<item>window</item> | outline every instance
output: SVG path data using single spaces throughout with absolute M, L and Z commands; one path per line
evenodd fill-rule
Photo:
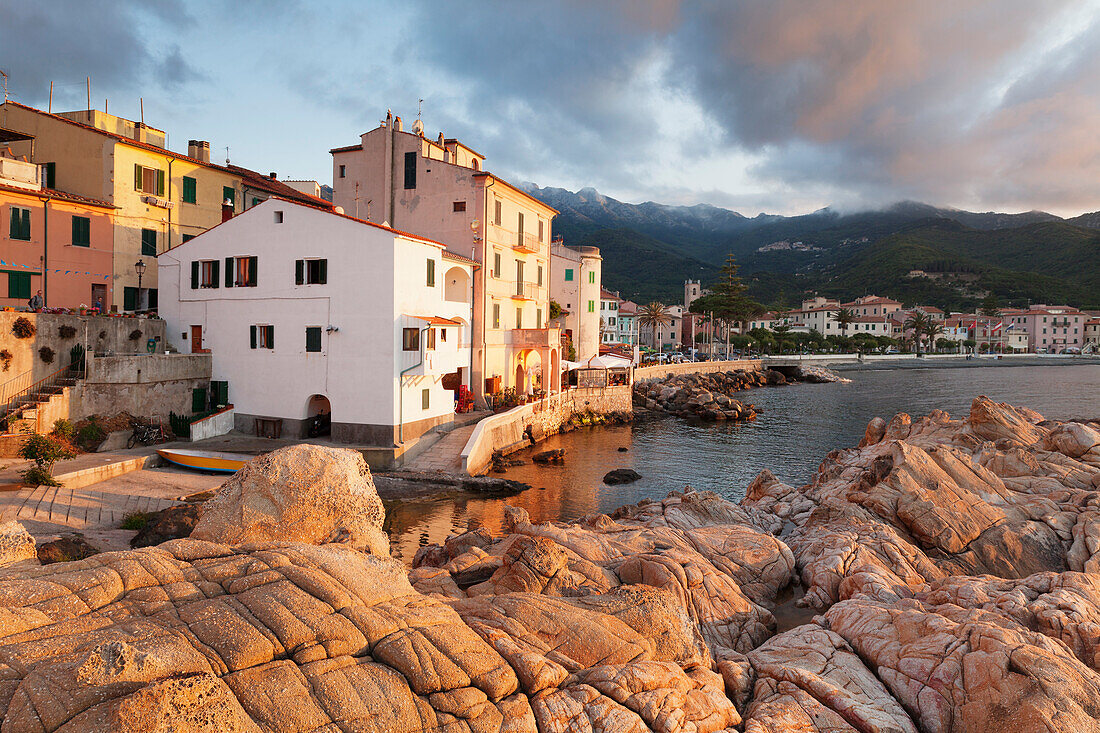
M 447 340 L 447 334 L 448 328 L 439 328 L 439 335 L 440 341 L 445 343 Z
M 223 187 L 222 203 L 226 205 L 227 201 L 230 206 L 235 206 L 235 190 L 232 186 Z
M 258 258 L 254 256 L 225 257 L 226 272 L 225 277 L 225 287 L 255 287 L 258 282 Z
M 436 331 L 432 328 L 428 328 L 426 331 L 426 344 L 425 346 L 426 350 L 435 350 L 436 346 Z
M 495 206 L 494 211 L 494 223 L 499 226 L 502 222 L 502 203 L 499 199 L 494 202 Z
M 141 229 L 141 252 L 143 256 L 157 256 L 157 234 L 156 230 L 150 229 Z
M 595 272 L 590 271 L 589 274 L 589 283 L 591 284 L 595 284 Z
M 135 164 L 134 169 L 134 191 L 152 195 L 163 196 L 165 188 L 165 178 L 163 170 L 145 167 L 139 164 Z
M 436 283 L 435 272 L 435 260 L 430 258 L 426 260 L 426 287 L 435 287 Z
M 184 203 L 195 204 L 197 203 L 197 185 L 196 178 L 185 176 L 182 179 L 182 199 Z
M 521 212 L 519 212 L 517 222 L 517 232 L 522 236 L 524 229 L 524 214 Z
M 263 199 L 261 199 L 257 197 L 252 197 L 250 207 L 254 207 L 262 203 Z
M 501 273 L 501 253 L 494 253 L 493 276 L 500 279 Z
M 207 260 L 203 261 L 191 261 L 191 289 L 208 288 L 216 288 L 220 285 L 218 281 L 220 266 L 219 260 Z
M 501 329 L 500 314 L 500 304 L 494 302 L 493 306 L 492 317 L 493 329 Z
M 45 187 L 51 189 L 56 189 L 56 162 L 47 162 L 45 165 Z
M 574 277 L 574 272 L 572 268 L 565 268 L 565 281 L 570 282 L 568 281 L 573 281 Z
M 123 311 L 135 311 L 138 307 L 138 289 L 135 287 L 126 286 L 123 290 Z
M 327 284 L 327 259 L 306 259 L 296 261 L 295 272 L 295 283 L 299 285 L 304 284 Z
M 516 323 L 515 328 L 519 329 L 523 328 L 522 322 L 523 308 L 516 308 Z
M 274 325 L 252 325 L 250 328 L 250 346 L 253 350 L 258 348 L 274 350 Z
M 544 273 L 544 267 L 540 264 L 537 269 L 537 285 L 541 287 L 543 285 Z
M 30 209 L 26 209 L 17 207 L 10 207 L 9 237 L 14 240 L 31 241 L 31 236 Z
M 273 218 L 275 224 L 279 224 L 283 223 L 283 211 L 275 211 Z
M 24 273 L 8 272 L 8 298 L 29 299 L 31 296 L 31 277 L 30 273 Z
M 90 219 L 87 217 L 73 216 L 72 217 L 72 246 L 90 247 Z
M 345 178 L 346 176 L 346 165 L 340 165 L 339 167 L 338 174 L 339 178 Z
M 536 309 L 536 319 L 535 328 L 540 329 L 543 327 L 542 322 L 542 309 Z
M 589 300 L 588 303 L 588 312 L 591 313 L 595 312 L 595 301 L 593 300 Z
M 182 242 L 187 242 L 195 238 L 196 235 L 188 234 L 183 234 L 182 237 Z
M 538 222 L 538 238 L 539 242 L 544 242 L 544 231 L 545 223 L 541 218 Z
M 422 390 L 422 409 L 426 410 L 429 409 L 430 403 L 430 389 L 426 388 Z
M 420 347 L 420 332 L 418 328 L 403 328 L 402 334 L 403 342 L 403 351 L 419 351 Z
M 405 153 L 404 160 L 404 189 L 416 189 L 416 173 L 417 153 L 413 151 Z
M 457 213 L 466 211 L 466 201 L 457 201 L 453 202 L 453 212 Z
M 321 327 L 316 326 L 314 327 L 306 327 L 306 352 L 321 352 Z

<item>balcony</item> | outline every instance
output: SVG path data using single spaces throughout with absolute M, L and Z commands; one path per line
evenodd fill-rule
M 542 245 L 538 240 L 536 236 L 532 234 L 521 232 L 515 233 L 515 242 L 512 250 L 523 253 L 538 253 Z
M 561 346 L 561 330 L 557 328 L 544 328 L 542 329 L 512 329 L 512 346 L 523 348 L 548 348 Z
M 546 288 L 533 282 L 517 281 L 512 295 L 513 299 L 538 301 L 546 299 Z

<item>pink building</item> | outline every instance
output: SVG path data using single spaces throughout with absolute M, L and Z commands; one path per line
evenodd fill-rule
M 1014 329 L 1022 329 L 1028 336 L 1028 351 L 1034 353 L 1062 353 L 1069 349 L 1081 349 L 1085 344 L 1085 326 L 1088 316 L 1077 309 L 1069 306 L 1032 305 L 1027 309 L 1004 310 L 1000 318 L 1007 324 L 1012 324 Z

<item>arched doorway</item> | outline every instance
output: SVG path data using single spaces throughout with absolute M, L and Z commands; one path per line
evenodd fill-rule
M 464 269 L 456 266 L 448 269 L 444 278 L 444 299 L 449 302 L 467 303 L 469 300 L 470 277 Z
M 522 358 L 517 363 L 515 373 L 515 391 L 517 396 L 527 393 L 527 373 Z
M 311 396 L 307 402 L 307 417 L 305 427 L 305 437 L 319 437 L 331 434 L 331 405 L 329 400 L 325 395 L 316 394 Z

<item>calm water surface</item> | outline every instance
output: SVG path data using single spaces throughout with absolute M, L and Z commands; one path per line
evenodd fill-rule
M 498 533 L 506 503 L 527 508 L 534 521 L 570 519 L 596 512 L 607 512 L 648 497 L 658 498 L 689 485 L 700 490 L 711 490 L 736 501 L 761 469 L 768 468 L 781 480 L 798 486 L 808 481 L 829 450 L 854 446 L 862 436 L 869 420 L 878 415 L 888 419 L 899 411 L 919 416 L 939 407 L 956 416 L 965 415 L 973 398 L 978 395 L 1033 408 L 1049 418 L 1100 417 L 1100 365 L 1060 366 L 942 368 L 844 372 L 852 383 L 760 388 L 741 393 L 740 398 L 765 410 L 756 421 L 740 424 L 693 423 L 676 418 L 649 420 L 633 425 L 581 430 L 547 439 L 534 450 L 565 447 L 566 463 L 561 466 L 538 466 L 530 463 L 531 448 L 515 455 L 529 463 L 508 470 L 505 476 L 531 485 L 532 489 L 504 499 L 449 499 L 392 508 L 388 520 L 395 555 L 409 562 L 419 546 L 443 540 L 450 534 L 481 526 Z M 632 468 L 644 477 L 631 485 L 605 486 L 601 478 L 608 470 L 621 467 Z

